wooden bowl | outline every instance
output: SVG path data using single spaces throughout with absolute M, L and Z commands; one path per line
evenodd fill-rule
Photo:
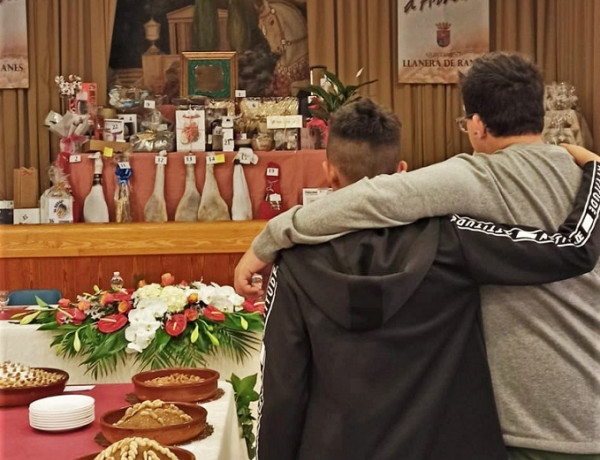
M 180 460 L 196 460 L 196 456 L 191 452 L 187 450 L 172 446 L 168 446 L 168 449 Z M 95 460 L 93 459 L 102 452 L 95 452 L 97 453 L 87 455 L 79 458 L 75 460 Z
M 35 368 L 62 375 L 58 381 L 48 385 L 31 387 L 8 388 L 0 389 L 0 407 L 18 406 L 27 405 L 38 399 L 58 395 L 63 393 L 66 383 L 69 377 L 68 373 L 62 370 L 53 368 L 46 368 Z
M 219 372 L 211 369 L 193 368 L 168 368 L 138 373 L 132 377 L 135 395 L 142 401 L 160 399 L 164 401 L 193 402 L 205 400 L 214 396 L 218 389 Z M 146 382 L 158 377 L 164 377 L 177 373 L 198 376 L 205 380 L 199 383 L 181 384 L 173 384 L 157 386 L 150 385 Z
M 206 426 L 206 421 L 207 413 L 206 409 L 198 405 L 188 403 L 174 402 L 173 404 L 192 417 L 191 421 L 178 424 L 154 428 L 126 428 L 113 425 L 121 419 L 129 406 L 125 407 L 105 413 L 100 419 L 101 431 L 105 438 L 111 443 L 113 443 L 127 437 L 140 437 L 152 439 L 163 445 L 170 445 L 183 443 L 194 438 L 200 434 Z

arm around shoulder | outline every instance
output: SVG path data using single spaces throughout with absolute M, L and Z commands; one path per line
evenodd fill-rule
M 600 253 L 600 227 L 598 223 L 600 211 L 600 163 L 590 162 L 584 166 L 584 174 L 573 210 L 555 234 L 531 227 L 497 224 L 454 215 L 451 219 L 461 243 L 466 262 L 474 278 L 481 284 L 506 284 L 521 285 L 547 283 L 587 273 L 595 267 Z

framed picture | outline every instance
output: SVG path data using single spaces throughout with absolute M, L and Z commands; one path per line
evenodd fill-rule
M 182 74 L 181 83 L 181 97 L 200 95 L 215 98 L 233 98 L 235 94 L 235 90 L 237 86 L 237 52 L 183 52 L 181 59 L 181 70 Z

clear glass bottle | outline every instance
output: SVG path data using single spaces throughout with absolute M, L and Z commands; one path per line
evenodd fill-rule
M 110 282 L 111 288 L 114 291 L 118 291 L 122 290 L 124 281 L 120 274 L 120 272 L 116 271 L 115 270 L 112 277 Z

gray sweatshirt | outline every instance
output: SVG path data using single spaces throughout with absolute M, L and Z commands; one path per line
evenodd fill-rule
M 483 317 L 486 343 L 500 420 L 506 445 L 577 454 L 600 453 L 600 263 L 590 274 L 541 286 L 512 287 L 488 286 L 482 288 Z M 493 154 L 458 155 L 446 161 L 412 172 L 361 180 L 305 207 L 298 206 L 271 220 L 252 245 L 256 254 L 265 261 L 273 261 L 277 250 L 296 244 L 317 244 L 357 229 L 402 225 L 424 217 L 457 213 L 498 222 L 515 223 L 540 227 L 548 231 L 555 230 L 571 210 L 582 174 L 569 155 L 560 147 L 541 144 L 517 144 Z

